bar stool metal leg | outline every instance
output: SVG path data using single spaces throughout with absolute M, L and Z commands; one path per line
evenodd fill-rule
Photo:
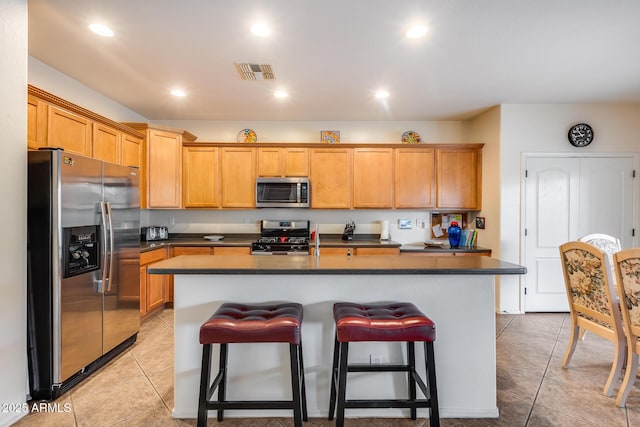
M 294 344 L 289 344 L 290 348 L 290 358 L 291 374 L 292 386 L 293 402 L 294 424 L 295 427 L 302 427 L 302 412 L 301 414 L 302 405 L 300 396 L 301 392 L 300 385 L 300 377 L 299 360 L 298 347 Z
M 338 397 L 337 406 L 336 427 L 343 427 L 344 424 L 346 393 L 346 386 L 348 367 L 348 342 L 344 342 L 340 344 L 339 364 L 338 371 Z
M 439 427 L 440 425 L 437 392 L 435 368 L 434 347 L 433 342 L 425 342 L 424 345 L 425 349 L 427 376 L 428 380 L 429 398 L 430 403 L 429 410 L 430 427 Z
M 331 381 L 330 398 L 329 413 L 328 420 L 333 420 L 334 418 L 336 402 L 337 384 L 338 369 L 340 349 L 340 345 L 337 338 L 337 332 L 334 340 L 333 361 L 331 373 Z
M 207 421 L 207 406 L 209 387 L 209 382 L 211 370 L 211 344 L 205 344 L 203 347 L 203 355 L 202 359 L 200 387 L 199 396 L 198 412 L 197 427 L 206 427 Z
M 416 371 L 415 360 L 415 346 L 414 342 L 409 341 L 407 344 L 407 354 L 408 364 L 409 368 L 407 378 L 408 384 L 409 398 L 412 402 L 416 400 L 416 383 L 414 375 Z M 417 410 L 414 406 L 410 410 L 411 420 L 417 420 Z
M 226 391 L 227 369 L 227 363 L 228 359 L 227 355 L 228 345 L 224 343 L 220 345 L 219 375 L 221 376 L 220 381 L 218 388 L 218 402 L 224 402 L 226 398 Z M 224 410 L 221 409 L 217 411 L 217 420 L 222 422 L 224 415 Z
M 299 358 L 298 363 L 299 365 L 301 382 L 300 386 L 301 390 L 302 410 L 302 417 L 303 421 L 308 421 L 307 405 L 306 400 L 306 388 L 304 370 L 302 341 L 298 347 L 298 354 Z

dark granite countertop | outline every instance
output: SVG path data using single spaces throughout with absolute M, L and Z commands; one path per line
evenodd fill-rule
M 342 274 L 355 275 L 359 274 L 428 275 L 518 275 L 526 273 L 526 267 L 488 257 L 405 257 L 392 255 L 388 256 L 308 256 L 304 255 L 280 256 L 223 255 L 219 256 L 197 255 L 182 255 L 152 264 L 147 268 L 150 274 L 240 274 L 323 275 Z
M 444 245 L 441 247 L 427 246 L 423 243 L 411 243 L 409 244 L 404 244 L 400 246 L 400 253 L 404 252 L 435 253 L 480 253 L 491 252 L 491 248 L 477 247 L 468 247 L 452 248 L 448 245 Z
M 141 252 L 143 252 L 164 247 L 189 246 L 230 247 L 250 247 L 251 243 L 257 240 L 260 235 L 254 234 L 230 234 L 224 235 L 224 239 L 217 241 L 211 241 L 204 238 L 204 234 L 177 234 L 171 236 L 169 240 L 141 242 L 140 247 Z M 376 238 L 372 235 L 358 235 L 352 240 L 347 241 L 341 240 L 340 235 L 320 235 L 320 247 L 337 247 L 368 248 L 387 247 L 398 248 L 402 246 L 399 242 L 389 241 L 382 241 Z M 314 241 L 309 243 L 313 247 Z

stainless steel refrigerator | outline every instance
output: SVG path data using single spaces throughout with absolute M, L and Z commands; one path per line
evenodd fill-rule
M 28 152 L 28 349 L 30 392 L 33 399 L 55 399 L 134 342 L 140 327 L 139 255 L 140 223 L 138 170 L 56 150 L 42 150 Z

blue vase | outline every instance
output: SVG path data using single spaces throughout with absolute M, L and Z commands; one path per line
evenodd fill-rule
M 456 221 L 452 221 L 451 224 L 447 230 L 449 242 L 451 248 L 458 248 L 459 246 L 461 235 L 461 229 Z

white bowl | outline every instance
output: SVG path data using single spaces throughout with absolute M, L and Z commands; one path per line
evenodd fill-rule
M 208 235 L 203 237 L 206 239 L 212 241 L 219 241 L 225 238 L 223 237 L 225 236 L 217 235 Z

